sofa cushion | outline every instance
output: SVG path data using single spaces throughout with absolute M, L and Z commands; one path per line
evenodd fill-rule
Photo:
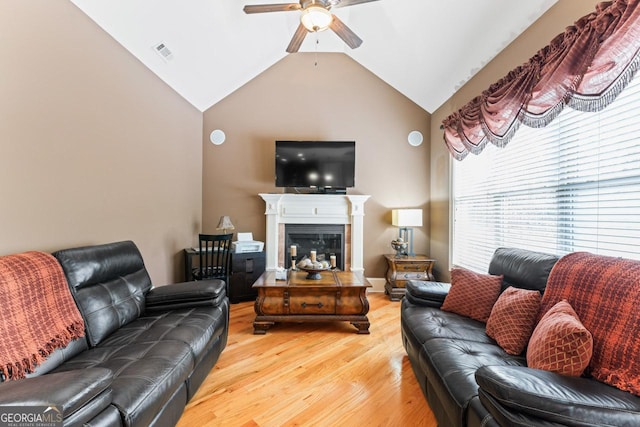
M 406 334 L 410 334 L 416 345 L 421 345 L 429 339 L 438 338 L 443 338 L 458 339 L 466 341 L 475 341 L 489 344 L 493 344 L 492 339 L 487 336 L 485 332 L 485 324 L 479 321 L 452 313 L 443 311 L 437 308 L 418 306 L 413 305 L 407 302 L 403 304 L 401 314 L 401 323 Z
M 62 267 L 84 320 L 88 342 L 93 346 L 97 345 L 111 333 L 140 316 L 144 311 L 145 294 L 151 289 L 151 280 L 146 270 L 140 253 L 133 242 L 127 241 L 101 245 L 62 250 L 54 253 Z
M 120 346 L 99 346 L 86 351 L 62 365 L 53 372 L 58 372 L 99 367 L 110 369 L 115 374 L 111 387 L 113 391 L 113 403 L 121 413 L 126 426 L 149 426 L 155 416 L 179 388 L 183 387 L 194 366 L 191 348 L 183 342 L 172 340 L 162 340 L 160 341 L 140 341 Z
M 486 326 L 486 331 L 487 335 L 494 339 L 508 353 L 514 355 L 521 354 L 524 350 L 534 329 L 535 323 L 540 306 L 541 294 L 537 291 L 508 287 L 500 296 L 494 305 Z
M 442 310 L 451 312 L 483 322 L 487 321 L 491 312 L 492 308 L 498 297 L 501 289 L 503 277 L 477 273 L 463 268 L 454 268 L 451 272 L 451 287 L 442 305 Z
M 591 334 L 583 325 L 570 304 L 563 300 L 552 307 L 543 317 L 536 327 L 531 337 L 527 351 L 527 363 L 529 367 L 539 369 L 546 370 L 569 376 L 580 376 L 588 365 L 592 355 L 593 343 Z
M 613 386 L 640 396 L 640 347 L 636 340 L 629 337 L 640 337 L 640 311 L 637 307 L 637 303 L 640 299 L 640 261 L 591 254 L 582 252 L 567 255 L 558 262 L 550 275 L 547 291 L 543 297 L 541 311 L 547 310 L 560 300 L 565 299 L 569 302 L 593 337 L 593 354 L 588 370 L 593 377 Z
M 478 386 L 475 379 L 475 373 L 478 368 L 487 365 L 501 365 L 522 366 L 526 363 L 524 357 L 510 355 L 493 343 L 486 343 L 460 340 L 456 339 L 437 339 L 426 340 L 420 353 L 419 360 L 420 369 L 427 374 L 428 380 L 443 404 L 449 419 L 457 421 L 455 425 L 464 425 L 465 413 L 471 399 L 478 394 Z
M 175 340 L 187 344 L 191 350 L 196 365 L 202 360 L 208 349 L 208 344 L 225 333 L 228 327 L 226 304 L 216 307 L 201 307 L 176 310 L 147 315 L 137 319 L 116 331 L 102 342 L 100 346 L 124 346 L 146 341 Z

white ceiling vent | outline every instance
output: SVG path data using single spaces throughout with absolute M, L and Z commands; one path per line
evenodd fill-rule
M 172 53 L 165 44 L 165 43 L 161 42 L 154 46 L 154 50 L 167 62 L 173 59 L 173 55 Z

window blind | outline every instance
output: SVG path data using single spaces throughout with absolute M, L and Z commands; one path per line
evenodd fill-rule
M 494 250 L 499 247 L 517 247 L 561 255 L 576 251 L 587 251 L 598 254 L 640 259 L 640 117 L 640 78 L 635 78 L 610 106 L 597 113 L 580 112 L 567 108 L 546 127 L 537 129 L 523 126 L 507 146 L 501 149 L 491 145 L 477 156 L 471 155 L 461 162 L 453 162 L 452 174 L 453 226 L 452 263 L 485 273 Z

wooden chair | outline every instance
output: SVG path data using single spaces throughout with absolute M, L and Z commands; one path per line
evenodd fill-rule
M 219 279 L 224 280 L 226 284 L 227 296 L 229 292 L 230 249 L 231 247 L 231 242 L 233 234 L 212 235 L 206 234 L 199 234 L 199 267 L 193 268 L 192 272 L 194 280 Z

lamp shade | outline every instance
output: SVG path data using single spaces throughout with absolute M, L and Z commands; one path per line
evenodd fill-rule
M 230 219 L 230 217 L 225 215 L 226 216 L 221 216 L 218 224 L 217 227 L 218 230 L 225 230 L 229 229 L 233 230 L 235 228 Z
M 422 218 L 422 209 L 392 209 L 392 225 L 400 227 L 408 227 L 421 226 L 423 225 Z

